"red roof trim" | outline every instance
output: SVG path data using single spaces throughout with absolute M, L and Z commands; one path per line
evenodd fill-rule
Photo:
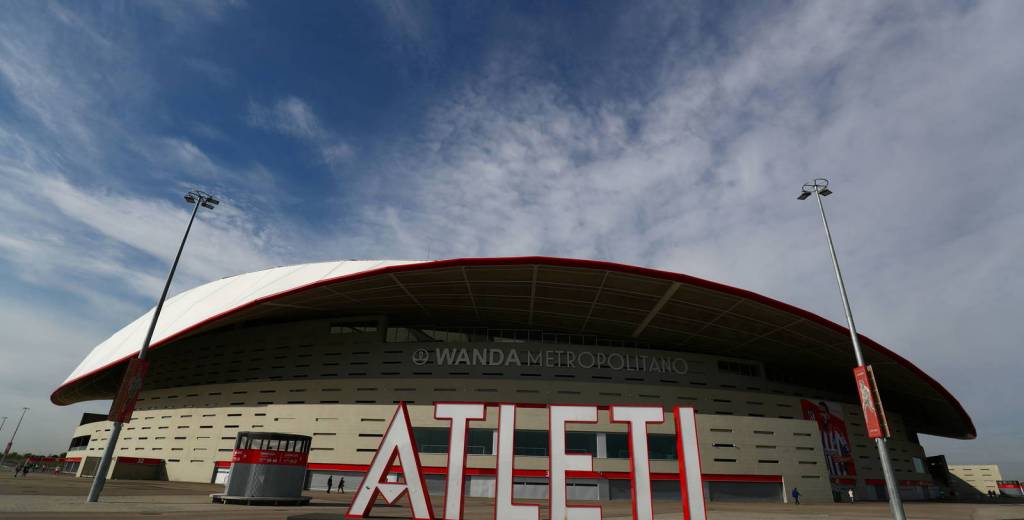
M 161 347 L 199 328 L 217 320 L 245 309 L 286 296 L 333 283 L 402 272 L 454 267 L 497 265 L 527 265 L 538 264 L 559 267 L 584 268 L 640 275 L 694 285 L 745 298 L 801 317 L 845 334 L 850 334 L 847 328 L 813 313 L 757 293 L 688 275 L 677 273 L 604 261 L 535 256 L 522 257 L 461 258 L 382 267 L 322 280 L 263 297 L 212 316 L 151 345 L 150 349 Z M 955 407 L 970 428 L 963 438 L 976 439 L 976 428 L 966 411 L 956 398 L 940 384 L 908 360 L 860 333 L 859 338 L 869 347 L 890 358 L 920 377 Z M 110 363 L 63 384 L 51 394 L 51 403 L 62 405 L 56 399 L 57 393 L 81 380 L 125 362 L 135 355 L 130 355 Z

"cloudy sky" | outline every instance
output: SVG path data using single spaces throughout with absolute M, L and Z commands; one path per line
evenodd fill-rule
M 859 327 L 863 332 L 907 357 L 949 387 L 979 427 L 977 442 L 925 438 L 926 449 L 961 463 L 999 463 L 1007 476 L 1024 479 L 1024 406 L 1021 401 L 1024 198 L 1024 2 L 765 2 L 759 3 L 553 2 L 305 2 L 300 13 L 279 2 L 3 2 L 0 46 L 0 415 L 16 416 L 22 406 L 31 406 L 14 450 L 62 452 L 81 411 L 106 411 L 107 402 L 55 407 L 47 398 L 92 347 L 153 305 L 188 213 L 180 194 L 197 186 L 222 197 L 219 209 L 200 215 L 172 292 L 227 275 L 289 263 L 355 258 L 411 259 L 534 254 L 604 259 L 677 271 L 747 288 L 841 321 L 841 309 L 816 209 L 795 199 L 800 185 L 811 177 L 830 177 L 836 194 L 827 200 Z

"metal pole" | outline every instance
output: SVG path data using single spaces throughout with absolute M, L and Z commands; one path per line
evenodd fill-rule
M 191 216 L 183 236 L 160 297 L 158 301 L 145 339 L 137 357 L 141 360 L 146 358 L 150 343 L 160 314 L 189 233 L 200 205 L 205 202 L 204 197 L 197 197 Z M 97 502 L 104 486 L 115 447 L 123 424 L 115 421 L 112 425 L 110 436 L 97 469 L 86 502 Z
M 2 418 L 2 422 L 0 422 L 0 431 L 2 431 L 4 425 L 5 425 L 7 418 L 7 416 L 3 416 Z
M 6 446 L 4 451 L 2 457 L 0 457 L 0 467 L 2 467 L 10 450 L 23 418 L 25 414 L 30 408 L 24 407 L 23 406 L 23 410 L 10 439 Z
M 820 194 L 820 188 L 814 188 L 815 196 L 818 203 L 839 288 L 843 302 L 844 309 L 858 367 L 865 365 L 859 339 L 837 257 Z M 885 439 L 881 438 L 875 438 L 876 443 L 889 497 L 890 509 L 895 520 L 907 520 L 899 492 L 898 484 L 893 472 Z

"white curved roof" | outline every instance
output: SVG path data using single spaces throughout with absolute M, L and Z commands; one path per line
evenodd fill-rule
M 218 280 L 177 295 L 166 302 L 150 348 L 165 346 L 186 335 L 253 320 L 296 319 L 311 315 L 380 314 L 411 322 L 486 326 L 493 323 L 512 328 L 536 328 L 613 338 L 634 338 L 647 343 L 698 353 L 740 355 L 746 359 L 766 361 L 823 384 L 834 384 L 837 391 L 849 391 L 849 330 L 810 312 L 755 293 L 682 274 L 602 261 L 533 256 L 498 258 L 463 258 L 435 261 L 340 261 L 281 267 Z M 977 433 L 966 411 L 944 387 L 903 357 L 862 335 L 865 357 L 873 366 L 891 408 L 916 417 L 918 432 L 972 439 Z M 96 347 L 51 396 L 52 403 L 60 405 L 110 397 L 116 392 L 116 368 L 139 351 L 152 315 L 149 311 Z
M 415 264 L 425 261 L 375 260 L 350 260 L 304 264 L 273 268 L 221 279 L 188 290 L 168 299 L 164 305 L 150 344 L 156 344 L 213 317 L 262 298 L 324 280 L 392 266 Z M 141 347 L 150 323 L 154 309 L 150 310 L 94 348 L 64 382 L 62 386 L 120 360 L 137 352 Z

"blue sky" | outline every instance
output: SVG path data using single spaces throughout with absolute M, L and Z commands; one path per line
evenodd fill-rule
M 201 216 L 172 291 L 265 266 L 344 258 L 434 258 L 538 254 L 605 259 L 689 273 L 760 292 L 840 321 L 842 314 L 814 207 L 794 200 L 800 184 L 812 177 L 831 177 L 837 195 L 827 199 L 856 314 L 863 332 L 906 356 L 944 383 L 973 415 L 981 439 L 971 442 L 925 439 L 930 453 L 947 453 L 953 462 L 1000 463 L 1008 475 L 1024 478 L 1024 411 L 1016 391 L 1020 369 L 1024 175 L 1024 110 L 1018 87 L 1024 83 L 1024 5 L 1019 2 L 769 2 L 756 4 L 657 2 L 303 2 L 300 10 L 281 2 L 5 2 L 0 25 L 0 373 L 0 416 L 32 406 L 15 449 L 61 452 L 80 411 L 105 410 L 104 402 L 56 408 L 47 397 L 91 348 L 153 304 L 187 215 L 180 194 L 195 186 L 220 195 L 223 205 Z

